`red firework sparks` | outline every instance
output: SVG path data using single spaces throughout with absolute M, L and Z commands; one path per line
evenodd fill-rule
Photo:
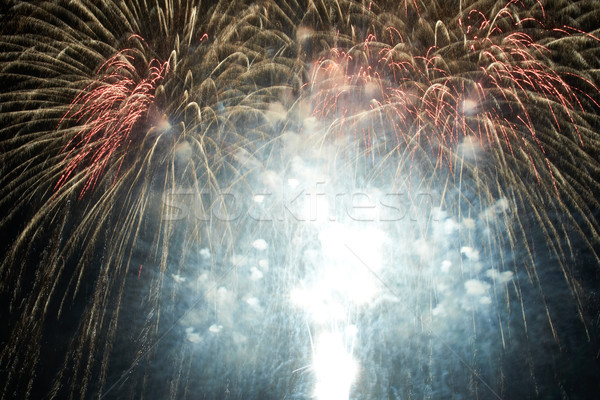
M 544 144 L 538 137 L 529 105 L 533 101 L 550 111 L 555 128 L 560 131 L 563 118 L 557 112 L 574 122 L 574 113 L 585 110 L 580 101 L 581 96 L 599 106 L 589 94 L 577 91 L 546 63 L 552 51 L 523 31 L 506 32 L 507 27 L 535 23 L 543 29 L 543 22 L 532 18 L 519 20 L 512 14 L 510 8 L 520 6 L 520 1 L 511 0 L 491 18 L 476 10 L 471 10 L 465 18 L 457 21 L 464 36 L 464 47 L 449 49 L 437 43 L 438 29 L 436 25 L 436 43 L 423 53 L 407 44 L 400 33 L 393 27 L 386 27 L 389 43 L 380 43 L 372 33 L 367 34 L 365 40 L 345 52 L 334 47 L 316 63 L 312 71 L 310 89 L 313 93 L 313 115 L 319 119 L 334 119 L 328 130 L 341 138 L 349 128 L 356 137 L 363 137 L 364 150 L 372 155 L 380 126 L 391 127 L 399 148 L 406 149 L 412 154 L 424 143 L 437 152 L 438 165 L 445 164 L 452 170 L 451 149 L 466 137 L 477 138 L 476 143 L 503 145 L 512 154 L 520 152 L 528 155 L 532 168 L 539 180 L 539 164 L 534 159 L 532 145 L 537 146 L 536 153 L 546 165 L 556 187 L 556 182 Z M 462 51 L 465 61 L 477 56 L 478 70 L 464 73 L 447 63 L 444 56 L 449 51 Z M 597 93 L 599 89 L 583 77 L 566 74 L 588 83 L 592 91 Z M 583 147 L 583 140 L 574 123 L 576 139 Z M 574 28 L 565 27 L 560 33 L 568 35 Z M 589 39 L 600 40 L 590 34 Z M 538 2 L 543 16 L 543 6 Z
M 131 49 L 125 49 L 108 59 L 97 71 L 98 78 L 84 89 L 72 102 L 68 110 L 62 118 L 61 123 L 68 118 L 74 119 L 81 127 L 64 149 L 69 150 L 65 158 L 67 165 L 55 187 L 57 191 L 72 177 L 80 165 L 89 163 L 84 172 L 85 183 L 79 195 L 80 199 L 89 189 L 93 188 L 111 161 L 117 150 L 123 146 L 128 147 L 132 129 L 138 120 L 144 115 L 154 100 L 154 91 L 169 69 L 168 62 L 162 63 L 155 58 L 149 62 L 147 76 L 138 82 L 131 77 L 136 75 L 136 70 L 132 63 L 137 51 Z

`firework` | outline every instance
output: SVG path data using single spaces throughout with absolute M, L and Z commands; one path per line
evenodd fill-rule
M 201 2 L 11 2 L 2 13 L 0 74 L 2 240 L 5 244 L 0 289 L 7 329 L 2 331 L 2 398 L 188 398 L 443 398 L 458 394 L 468 398 L 583 397 L 596 386 L 599 318 L 596 298 L 599 237 L 598 114 L 600 110 L 598 7 L 590 2 L 513 1 L 387 2 L 262 0 L 258 2 L 222 1 L 210 6 Z

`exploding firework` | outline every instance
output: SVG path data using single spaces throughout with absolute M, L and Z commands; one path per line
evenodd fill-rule
M 598 279 L 600 166 L 598 139 L 600 100 L 598 9 L 592 1 L 434 1 L 266 1 L 220 1 L 215 5 L 192 1 L 122 2 L 11 2 L 2 12 L 0 76 L 2 240 L 5 246 L 0 270 L 4 328 L 1 335 L 2 398 L 448 398 L 588 397 L 597 386 L 599 338 Z

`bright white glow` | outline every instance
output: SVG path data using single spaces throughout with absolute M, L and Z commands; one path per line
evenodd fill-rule
M 357 305 L 368 304 L 380 291 L 380 286 L 376 275 L 382 268 L 381 249 L 384 237 L 383 233 L 379 230 L 371 228 L 360 230 L 350 228 L 344 225 L 332 223 L 322 230 L 319 235 L 323 256 L 313 259 L 316 268 L 314 280 L 302 289 L 296 289 L 291 292 L 291 301 L 309 313 L 313 321 L 317 323 L 322 323 L 333 320 L 338 321 L 345 318 L 347 307 L 352 304 Z
M 302 41 L 308 39 L 314 34 L 313 30 L 309 28 L 304 26 L 301 26 L 296 29 L 296 38 L 298 41 Z
M 258 268 L 254 267 L 252 267 L 251 270 L 251 278 L 249 278 L 253 281 L 257 281 L 263 278 L 263 274 Z
M 444 232 L 447 235 L 452 235 L 457 230 L 459 226 L 458 225 L 455 221 L 451 219 L 446 219 L 443 226 Z
M 315 269 L 313 278 L 302 287 L 294 289 L 290 295 L 292 302 L 307 312 L 313 327 L 317 332 L 313 366 L 316 380 L 314 395 L 318 400 L 347 400 L 360 365 L 352 356 L 353 341 L 357 333 L 357 326 L 347 323 L 351 308 L 370 303 L 381 290 L 377 275 L 382 269 L 382 248 L 385 236 L 381 230 L 363 226 L 358 229 L 347 225 L 329 222 L 320 226 L 318 237 L 322 251 L 312 253 L 310 260 Z M 339 326 L 346 323 L 344 333 L 330 332 L 324 326 Z
M 291 300 L 293 304 L 302 308 L 310 315 L 312 322 L 320 325 L 333 321 L 340 321 L 346 318 L 346 309 L 340 301 L 335 299 L 330 288 L 324 281 L 308 289 L 294 289 L 291 293 Z
M 500 272 L 494 269 L 490 269 L 486 271 L 486 275 L 490 278 L 494 280 L 497 284 L 505 284 L 509 282 L 513 279 L 513 275 L 514 275 L 512 271 L 506 271 Z
M 476 250 L 470 247 L 466 246 L 465 246 L 461 248 L 461 253 L 465 255 L 469 260 L 477 261 L 479 258 L 479 254 L 478 250 Z
M 260 259 L 258 263 L 259 267 L 266 272 L 269 268 L 269 261 L 266 259 Z
M 441 267 L 441 271 L 444 273 L 448 273 L 452 265 L 452 263 L 448 260 L 443 260 L 442 263 Z
M 467 294 L 474 295 L 482 295 L 486 293 L 489 287 L 489 285 L 481 281 L 472 279 L 465 282 L 465 288 L 467 292 Z
M 480 140 L 476 137 L 470 136 L 466 136 L 457 147 L 457 154 L 464 158 L 468 160 L 476 160 L 481 153 L 483 148 Z
M 252 307 L 254 307 L 256 308 L 260 306 L 260 301 L 255 297 L 251 297 L 246 299 L 246 303 Z
M 351 387 L 358 373 L 358 365 L 351 353 L 347 351 L 343 334 L 327 332 L 320 335 L 317 340 L 314 357 L 313 366 L 317 380 L 315 390 L 315 397 L 320 400 L 348 400 Z
M 441 304 L 437 306 L 432 310 L 432 315 L 435 316 L 443 315 L 444 311 L 444 306 Z
M 462 222 L 463 222 L 463 226 L 468 229 L 474 229 L 476 226 L 476 222 L 474 219 L 470 218 L 464 218 Z
M 252 245 L 254 248 L 259 250 L 263 250 L 267 249 L 268 245 L 266 241 L 263 239 L 258 239 L 254 241 Z
M 203 340 L 202 339 L 201 335 L 199 333 L 195 332 L 193 327 L 187 327 L 185 331 L 187 340 L 192 343 L 199 343 Z
M 266 117 L 271 123 L 275 123 L 286 119 L 286 110 L 283 105 L 279 102 L 275 102 L 270 104 L 266 113 L 265 112 Z
M 373 228 L 355 229 L 339 224 L 331 224 L 328 228 L 321 231 L 319 237 L 325 257 L 325 265 L 323 269 L 323 278 L 332 288 L 340 293 L 348 300 L 356 304 L 364 304 L 370 301 L 379 291 L 378 281 L 375 275 L 382 270 L 382 245 L 384 241 L 384 235 L 381 230 Z
M 300 206 L 299 212 L 297 216 L 301 221 L 325 223 L 328 219 L 332 218 L 327 197 L 324 195 L 315 191 L 307 193 Z
M 467 115 L 472 115 L 476 113 L 477 107 L 477 103 L 471 99 L 467 99 L 463 101 L 463 112 Z
M 200 256 L 204 259 L 209 259 L 211 256 L 210 250 L 208 248 L 204 248 L 200 250 Z

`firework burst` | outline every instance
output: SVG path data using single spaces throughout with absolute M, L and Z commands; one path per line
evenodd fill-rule
M 11 2 L 2 13 L 0 68 L 1 167 L 0 198 L 4 255 L 0 270 L 0 297 L 7 328 L 1 331 L 2 398 L 198 398 L 443 398 L 458 394 L 468 398 L 584 397 L 596 384 L 599 319 L 597 303 L 600 190 L 598 136 L 600 101 L 598 10 L 593 2 L 510 1 L 388 2 L 263 0 L 205 3 L 191 1 Z M 514 365 L 528 366 L 521 377 Z
M 135 124 L 148 110 L 154 99 L 153 95 L 157 82 L 161 81 L 168 69 L 167 63 L 161 64 L 152 59 L 149 66 L 149 76 L 137 83 L 126 75 L 136 71 L 131 62 L 134 56 L 123 50 L 102 65 L 98 73 L 103 75 L 94 89 L 86 88 L 75 98 L 69 111 L 65 116 L 73 119 L 83 127 L 71 141 L 68 146 L 71 150 L 67 152 L 68 164 L 55 189 L 60 188 L 83 161 L 89 158 L 90 167 L 87 180 L 83 187 L 81 195 L 93 186 L 111 160 L 112 155 L 123 145 L 128 146 L 130 140 L 129 136 Z M 78 110 L 74 110 L 75 106 L 81 106 Z M 71 155 L 75 150 L 77 155 Z

